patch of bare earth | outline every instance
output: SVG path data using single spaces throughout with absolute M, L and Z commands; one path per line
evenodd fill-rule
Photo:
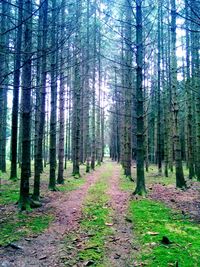
M 155 200 L 161 201 L 168 205 L 169 207 L 177 209 L 182 211 L 183 215 L 185 214 L 189 215 L 192 219 L 198 222 L 200 222 L 200 183 L 198 182 L 191 182 L 189 188 L 186 190 L 181 190 L 177 189 L 173 186 L 165 186 L 160 184 L 156 184 L 151 187 L 150 198 L 154 199 Z
M 120 167 L 117 163 L 113 163 L 115 169 L 113 175 L 110 177 L 108 194 L 110 197 L 110 204 L 114 212 L 113 217 L 113 224 L 114 234 L 109 239 L 106 245 L 106 250 L 107 258 L 109 258 L 110 266 L 115 267 L 124 267 L 133 266 L 133 262 L 131 263 L 132 259 L 131 258 L 134 247 L 133 245 L 132 224 L 128 221 L 126 216 L 127 212 L 128 204 L 130 197 L 130 193 L 120 190 L 119 183 L 120 185 Z
M 39 267 L 46 266 L 50 267 L 59 266 L 59 267 L 63 266 L 60 260 L 60 245 L 63 239 L 64 235 L 72 231 L 76 231 L 79 225 L 79 221 L 81 217 L 81 208 L 84 200 L 91 185 L 92 185 L 96 182 L 102 171 L 101 167 L 94 172 L 88 175 L 87 176 L 85 184 L 78 189 L 70 192 L 52 192 L 48 194 L 49 196 L 48 203 L 45 204 L 44 210 L 52 209 L 54 211 L 56 219 L 45 232 L 37 236 L 28 237 L 14 243 L 18 246 L 18 249 L 10 247 L 6 247 L 0 248 L 0 266 L 5 267 L 32 267 L 30 266 Z

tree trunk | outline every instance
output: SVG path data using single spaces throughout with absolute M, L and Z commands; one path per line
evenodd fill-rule
M 125 65 L 124 77 L 125 103 L 125 123 L 124 144 L 124 175 L 131 178 L 131 171 L 132 149 L 132 143 L 131 139 L 132 131 L 132 111 L 131 113 L 132 105 L 133 86 L 132 81 L 133 81 L 132 68 L 132 56 L 133 58 L 132 51 L 132 28 L 131 24 L 132 20 L 132 9 L 131 2 L 127 1 L 125 1 L 126 7 L 126 14 L 125 35 Z
M 60 99 L 59 106 L 59 112 L 60 116 L 59 127 L 59 148 L 58 157 L 59 161 L 58 168 L 58 176 L 57 180 L 58 184 L 63 184 L 64 182 L 63 172 L 64 172 L 64 125 L 64 102 L 65 86 L 64 69 L 65 65 L 64 64 L 64 55 L 65 57 L 64 50 L 64 46 L 62 43 L 60 54 L 61 54 L 60 59 L 60 88 L 59 97 L 60 95 L 59 101 Z M 65 10 L 66 0 L 62 0 L 61 9 L 62 7 L 61 16 L 61 21 L 62 25 L 61 30 L 61 42 L 63 42 L 64 38 L 65 31 L 64 30 L 65 24 Z
M 73 175 L 76 176 L 80 177 L 80 171 L 79 167 L 80 161 L 80 122 L 81 100 L 81 84 L 80 63 L 80 57 L 81 35 L 80 37 L 81 31 L 80 33 L 81 25 L 81 2 L 80 0 L 76 0 L 76 24 L 75 45 L 75 49 L 74 53 L 75 61 L 74 73 L 74 77 L 73 100 L 73 125 L 72 129 L 73 143 Z
M 18 24 L 16 41 L 15 48 L 16 53 L 15 56 L 14 69 L 13 94 L 12 115 L 12 120 L 11 141 L 11 168 L 10 179 L 17 179 L 17 147 L 18 127 L 18 115 L 19 99 L 19 95 L 20 75 L 21 53 L 22 33 L 22 18 L 23 4 L 23 0 L 18 0 L 18 7 L 19 5 L 18 12 Z
M 140 0 L 136 0 L 136 42 L 137 46 L 136 57 L 136 63 L 137 65 L 136 70 L 137 74 L 136 87 L 137 112 L 137 178 L 136 189 L 134 193 L 134 194 L 145 195 L 146 193 L 145 181 L 144 170 L 144 110 L 143 103 L 144 105 L 143 92 L 142 84 L 143 80 L 143 72 L 142 74 L 143 68 L 143 37 L 142 14 L 142 1 Z
M 161 176 L 162 172 L 162 154 L 161 147 L 162 149 L 161 142 L 161 1 L 159 0 L 158 3 L 158 41 L 157 39 L 158 45 L 158 68 L 158 78 L 157 97 L 157 156 L 158 172 Z
M 176 167 L 176 186 L 180 188 L 182 188 L 186 186 L 186 184 L 184 178 L 182 163 L 180 137 L 178 116 L 179 114 L 179 105 L 177 97 L 178 92 L 177 91 L 177 68 L 176 47 L 176 4 L 175 0 L 171 0 L 171 46 L 172 44 L 171 51 L 171 74 L 172 96 L 172 100 L 173 116 L 174 128 L 173 126 L 174 140 L 174 148 Z
M 96 33 L 97 23 L 96 6 L 96 0 L 95 1 L 95 10 L 94 27 L 94 32 L 93 30 L 94 35 L 93 54 L 93 70 L 92 87 L 92 149 L 91 147 L 92 152 L 91 159 L 91 169 L 94 170 L 95 168 L 96 150 L 96 140 L 95 136 L 96 122 L 96 117 L 95 119 L 96 114 L 96 110 L 95 103 L 96 105 L 95 98 L 96 92 L 95 88 L 96 78 Z
M 45 149 L 43 143 L 44 139 L 45 117 L 45 112 L 46 94 L 46 90 L 47 60 L 47 20 L 48 0 L 46 0 L 43 4 L 41 12 L 41 17 L 43 21 L 41 21 L 43 30 L 41 39 L 42 47 L 43 55 L 42 53 L 41 64 L 41 84 L 39 94 L 40 94 L 39 98 L 40 98 L 39 108 L 38 121 L 38 134 L 36 150 L 35 164 L 34 185 L 33 195 L 33 199 L 38 201 L 40 196 L 40 184 L 41 164 L 43 156 L 43 150 Z
M 56 190 L 56 128 L 57 120 L 56 122 L 57 116 L 57 81 L 56 70 L 57 66 L 56 49 L 57 45 L 56 44 L 56 18 L 57 14 L 56 10 L 56 0 L 52 0 L 52 18 L 51 39 L 51 49 L 53 50 L 51 56 L 51 105 L 50 126 L 50 151 L 49 155 L 50 159 L 50 168 L 49 185 L 49 189 L 53 191 Z
M 30 164 L 30 148 L 31 142 L 30 137 L 31 129 L 30 131 L 31 121 L 31 73 L 32 39 L 32 21 L 31 17 L 32 11 L 32 0 L 25 0 L 24 5 L 24 51 L 23 49 L 24 55 L 23 59 L 22 80 L 22 161 L 21 174 L 20 191 L 19 206 L 22 210 L 26 210 L 30 205 L 29 190 Z

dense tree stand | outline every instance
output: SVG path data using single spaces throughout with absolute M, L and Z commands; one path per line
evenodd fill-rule
M 20 175 L 19 196 L 19 205 L 23 210 L 32 205 L 31 201 L 40 202 L 44 183 L 43 174 L 48 172 L 48 190 L 55 191 L 63 185 L 69 168 L 73 178 L 79 178 L 76 182 L 81 184 L 81 177 L 100 166 L 109 155 L 122 166 L 122 173 L 130 183 L 136 181 L 135 194 L 146 195 L 146 180 L 152 167 L 158 176 L 158 181 L 162 180 L 163 174 L 170 178 L 173 171 L 176 178 L 176 187 L 183 189 L 195 181 L 200 182 L 200 50 L 199 15 L 200 3 L 196 0 L 170 0 L 151 2 L 147 0 L 121 0 L 112 2 L 96 0 L 41 0 L 37 1 L 27 0 L 9 0 L 0 2 L 0 154 L 0 171 L 2 178 L 7 177 L 6 171 L 10 170 L 10 183 Z

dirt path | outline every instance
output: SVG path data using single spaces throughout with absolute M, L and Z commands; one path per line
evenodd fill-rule
M 36 267 L 49 266 L 47 267 L 61 266 L 59 262 L 59 253 L 60 243 L 64 235 L 69 232 L 74 230 L 78 227 L 78 223 L 81 217 L 81 207 L 89 188 L 97 181 L 103 170 L 102 167 L 87 176 L 85 184 L 78 189 L 74 191 L 68 192 L 57 192 L 51 193 L 50 202 L 48 205 L 55 210 L 56 219 L 44 233 L 40 235 L 30 238 L 25 238 L 20 241 L 15 243 L 22 249 L 14 249 L 10 247 L 0 249 L 0 266 L 5 267 Z
M 25 238 L 20 241 L 15 243 L 23 249 L 14 249 L 10 247 L 0 249 L 0 266 L 5 267 L 41 267 L 45 266 L 52 267 L 57 266 L 61 267 L 66 266 L 61 259 L 64 239 L 67 233 L 79 233 L 79 242 L 80 244 L 84 238 L 84 233 L 80 234 L 79 231 L 79 224 L 82 215 L 81 212 L 85 198 L 87 195 L 89 188 L 97 182 L 105 171 L 107 167 L 107 162 L 94 172 L 87 176 L 85 184 L 78 189 L 70 192 L 59 192 L 49 193 L 50 200 L 45 208 L 53 208 L 56 219 L 44 233 L 35 237 Z M 132 224 L 126 220 L 126 215 L 130 193 L 120 190 L 120 166 L 116 163 L 112 163 L 112 171 L 109 178 L 106 182 L 108 185 L 108 191 L 106 192 L 110 197 L 109 205 L 113 211 L 113 226 L 114 234 L 108 237 L 105 244 L 106 252 L 105 256 L 109 261 L 109 266 L 116 267 L 124 267 L 133 266 L 133 262 L 131 259 L 131 254 L 133 250 L 132 239 Z M 65 258 L 69 256 L 75 252 L 65 252 Z M 77 263 L 77 266 L 84 266 Z
M 113 217 L 113 223 L 114 223 L 113 227 L 115 231 L 114 235 L 110 238 L 106 246 L 107 248 L 107 256 L 110 260 L 110 266 L 115 267 L 124 267 L 133 266 L 133 262 L 131 258 L 131 252 L 133 249 L 132 241 L 133 237 L 132 232 L 132 224 L 126 220 L 126 215 L 128 206 L 128 202 L 130 197 L 130 193 L 123 191 L 121 191 L 119 186 L 120 182 L 120 167 L 117 163 L 113 163 L 114 167 L 114 172 L 109 181 L 109 187 L 108 194 L 110 197 L 110 204 L 114 212 Z

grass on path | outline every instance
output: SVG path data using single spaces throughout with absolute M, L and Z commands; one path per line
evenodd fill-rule
M 104 172 L 100 176 L 99 180 L 89 189 L 88 194 L 86 198 L 82 212 L 83 213 L 82 218 L 80 224 L 80 228 L 77 235 L 73 234 L 65 237 L 65 246 L 73 251 L 72 253 L 76 250 L 76 255 L 70 260 L 64 261 L 67 266 L 74 266 L 78 262 L 83 262 L 83 264 L 87 264 L 94 266 L 103 267 L 107 266 L 105 256 L 105 243 L 107 239 L 112 233 L 113 231 L 111 227 L 112 225 L 112 211 L 107 205 L 109 200 L 108 196 L 106 192 L 108 188 L 107 179 L 112 175 L 113 167 L 111 164 L 106 164 L 106 168 Z

